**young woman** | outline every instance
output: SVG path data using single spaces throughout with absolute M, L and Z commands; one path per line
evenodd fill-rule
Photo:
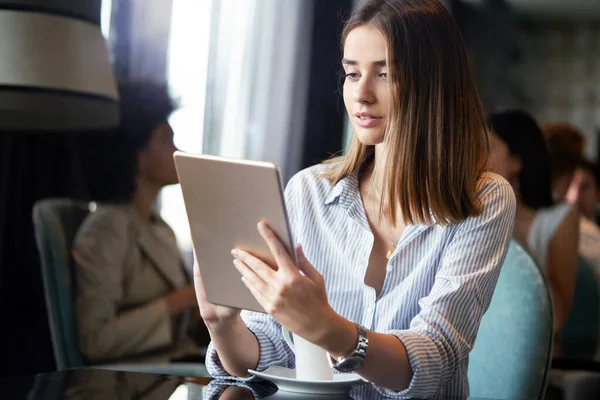
M 515 203 L 512 187 L 501 177 L 484 172 L 488 142 L 486 123 L 459 28 L 439 0 L 370 0 L 362 1 L 347 23 L 343 35 L 344 101 L 355 133 L 347 155 L 299 172 L 286 187 L 286 201 L 295 240 L 300 273 L 280 242 L 263 222 L 257 227 L 272 250 L 277 265 L 269 265 L 238 248 L 233 250 L 234 262 L 247 286 L 269 315 L 236 310 L 207 303 L 199 273 L 194 274 L 200 310 L 213 340 L 207 355 L 207 365 L 212 375 L 248 377 L 247 368 L 262 370 L 271 365 L 294 367 L 294 355 L 282 339 L 280 325 L 328 351 L 340 371 L 355 371 L 372 384 L 354 388 L 350 395 L 377 395 L 373 391 L 396 397 L 468 396 L 467 365 L 481 318 L 490 302 L 512 232 Z
M 500 113 L 492 114 L 489 119 L 494 134 L 491 135 L 491 153 L 489 163 L 490 169 L 506 178 L 515 190 L 517 200 L 516 215 L 513 236 L 531 253 L 545 273 L 552 294 L 554 309 L 555 334 L 559 333 L 570 313 L 575 286 L 577 267 L 578 236 L 578 212 L 576 208 L 565 203 L 553 204 L 552 193 L 552 182 L 547 149 L 543 134 L 533 118 L 525 112 L 518 110 L 513 110 Z M 559 343 L 557 339 L 555 351 L 559 351 Z

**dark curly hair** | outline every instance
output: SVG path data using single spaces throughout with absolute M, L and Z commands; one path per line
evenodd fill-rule
M 175 110 L 176 105 L 169 93 L 168 87 L 165 83 L 148 80 L 131 80 L 119 82 L 118 88 L 120 99 L 120 124 L 115 128 L 107 131 L 88 133 L 82 135 L 77 144 L 76 157 L 81 167 L 81 175 L 87 196 L 87 200 L 109 203 L 129 203 L 136 190 L 136 179 L 138 160 L 138 153 L 147 146 L 153 131 L 158 125 L 167 121 L 169 116 Z
M 489 126 L 499 138 L 508 146 L 510 153 L 519 157 L 523 166 L 519 176 L 519 191 L 522 202 L 535 210 L 553 205 L 550 167 L 547 146 L 541 130 L 534 119 L 527 112 L 520 110 L 509 110 L 504 112 L 491 114 L 488 118 Z
M 541 127 L 542 131 L 546 139 L 548 146 L 551 173 L 553 179 L 564 177 L 572 174 L 580 161 L 583 157 L 583 151 L 585 144 L 585 137 L 577 128 L 565 122 L 546 122 Z

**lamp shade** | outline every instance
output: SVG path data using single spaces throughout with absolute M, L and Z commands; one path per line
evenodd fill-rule
M 54 1 L 49 0 L 9 1 L 0 1 L 0 131 L 32 130 L 41 131 L 74 130 L 81 131 L 107 128 L 118 124 L 118 94 L 105 42 L 99 26 L 100 1 Z M 86 3 L 85 7 L 77 3 Z

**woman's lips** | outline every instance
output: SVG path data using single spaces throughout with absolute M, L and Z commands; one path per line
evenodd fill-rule
M 367 128 L 371 127 L 378 124 L 382 119 L 381 117 L 378 117 L 368 113 L 355 113 L 354 116 L 357 124 L 362 127 Z

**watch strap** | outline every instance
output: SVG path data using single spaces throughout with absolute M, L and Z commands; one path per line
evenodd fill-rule
M 360 359 L 364 362 L 369 341 L 368 336 L 368 330 L 363 326 L 361 324 L 355 323 L 358 331 L 358 341 L 356 347 L 351 354 L 345 357 L 343 356 L 338 358 L 337 360 L 330 356 L 331 366 L 334 368 L 339 369 L 343 369 L 343 365 L 350 359 Z M 344 370 L 343 372 L 348 372 Z

